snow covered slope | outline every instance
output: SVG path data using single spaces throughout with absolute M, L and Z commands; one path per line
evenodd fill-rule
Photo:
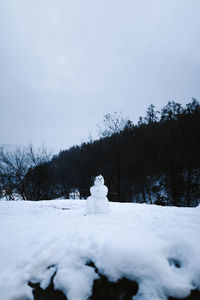
M 104 215 L 85 215 L 85 200 L 55 200 L 54 201 L 26 202 L 0 201 L 0 299 L 6 300 L 15 299 L 33 299 L 32 290 L 28 282 L 36 283 L 40 282 L 42 288 L 46 288 L 49 284 L 52 276 L 56 271 L 54 282 L 55 288 L 63 291 L 69 300 L 85 300 L 91 295 L 93 282 L 98 276 L 92 267 L 85 264 L 90 261 L 94 262 L 99 271 L 112 281 L 116 281 L 123 277 L 139 282 L 139 291 L 133 299 L 150 300 L 165 299 L 169 296 L 178 297 L 187 297 L 192 289 L 200 289 L 200 208 L 180 208 L 162 207 L 139 204 L 128 204 L 110 203 L 111 213 Z

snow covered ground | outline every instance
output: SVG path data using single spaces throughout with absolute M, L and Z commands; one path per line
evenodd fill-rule
M 0 299 L 7 300 L 14 300 L 33 299 L 32 288 L 26 284 L 30 281 L 34 283 L 40 282 L 42 289 L 47 287 L 53 274 L 57 271 L 54 280 L 55 288 L 63 291 L 69 300 L 83 300 L 88 298 L 92 291 L 93 282 L 98 276 L 92 267 L 85 264 L 92 260 L 100 272 L 106 276 L 112 281 L 116 281 L 122 277 L 139 282 L 139 292 L 133 299 L 149 300 L 166 299 L 168 295 L 179 298 L 188 296 L 192 289 L 200 289 L 200 208 L 175 208 L 141 204 L 130 204 L 110 203 L 111 210 L 109 214 L 93 215 L 85 215 L 85 200 L 55 200 L 37 202 L 25 201 L 0 201 Z

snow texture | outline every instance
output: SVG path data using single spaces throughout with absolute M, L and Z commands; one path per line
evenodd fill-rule
M 32 290 L 27 282 L 40 283 L 41 288 L 47 288 L 54 273 L 54 284 L 55 288 L 63 291 L 69 300 L 85 300 L 91 295 L 93 282 L 98 276 L 92 267 L 88 265 L 88 261 L 93 261 L 97 267 L 100 273 L 108 277 L 109 281 L 116 281 L 120 278 L 124 277 L 138 282 L 139 286 L 138 294 L 132 298 L 136 300 L 163 300 L 170 296 L 178 298 L 187 297 L 193 289 L 200 289 L 200 208 L 184 208 L 160 207 L 152 205 L 129 203 L 110 203 L 111 209 L 110 214 L 92 214 L 85 216 L 85 200 L 54 200 L 33 202 L 27 201 L 0 201 L 0 299 L 11 300 L 33 299 Z
M 86 214 L 90 214 L 107 213 L 109 212 L 109 203 L 108 198 L 107 200 L 108 189 L 104 184 L 104 179 L 102 175 L 100 175 L 95 178 L 94 184 L 90 189 L 91 196 L 89 196 L 86 202 Z

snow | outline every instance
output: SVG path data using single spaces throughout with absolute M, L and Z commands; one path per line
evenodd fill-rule
M 55 272 L 54 282 L 55 288 L 63 291 L 69 300 L 83 300 L 88 298 L 92 291 L 93 281 L 98 277 L 93 268 L 87 265 L 87 261 L 93 261 L 101 273 L 108 277 L 112 281 L 116 281 L 122 277 L 137 281 L 139 285 L 139 290 L 133 300 L 163 300 L 170 296 L 179 298 L 188 296 L 192 289 L 200 289 L 200 208 L 180 208 L 130 203 L 110 203 L 110 214 L 93 214 L 85 215 L 85 200 L 54 200 L 52 201 L 0 201 L 0 299 L 9 300 L 33 299 L 32 288 L 28 286 L 27 282 L 40 283 L 42 288 L 46 288 Z
M 109 212 L 109 203 L 107 197 L 106 197 L 108 193 L 108 189 L 104 184 L 104 179 L 102 175 L 100 175 L 95 178 L 94 184 L 90 189 L 91 196 L 88 197 L 86 203 L 86 214 L 90 214 L 107 213 Z

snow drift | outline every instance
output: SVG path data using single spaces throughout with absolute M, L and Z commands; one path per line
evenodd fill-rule
M 27 282 L 38 283 L 43 290 L 48 287 L 53 277 L 54 288 L 63 291 L 69 300 L 85 300 L 91 295 L 94 282 L 99 276 L 89 262 L 93 262 L 100 273 L 107 277 L 110 281 L 115 282 L 121 278 L 125 278 L 138 283 L 139 289 L 133 300 L 156 300 L 165 299 L 169 296 L 179 298 L 187 297 L 195 289 L 200 289 L 200 208 L 184 208 L 160 207 L 152 205 L 110 203 L 110 214 L 85 215 L 85 200 L 55 200 L 53 201 L 27 202 L 0 201 L 0 299 L 9 300 L 33 299 L 32 289 Z

